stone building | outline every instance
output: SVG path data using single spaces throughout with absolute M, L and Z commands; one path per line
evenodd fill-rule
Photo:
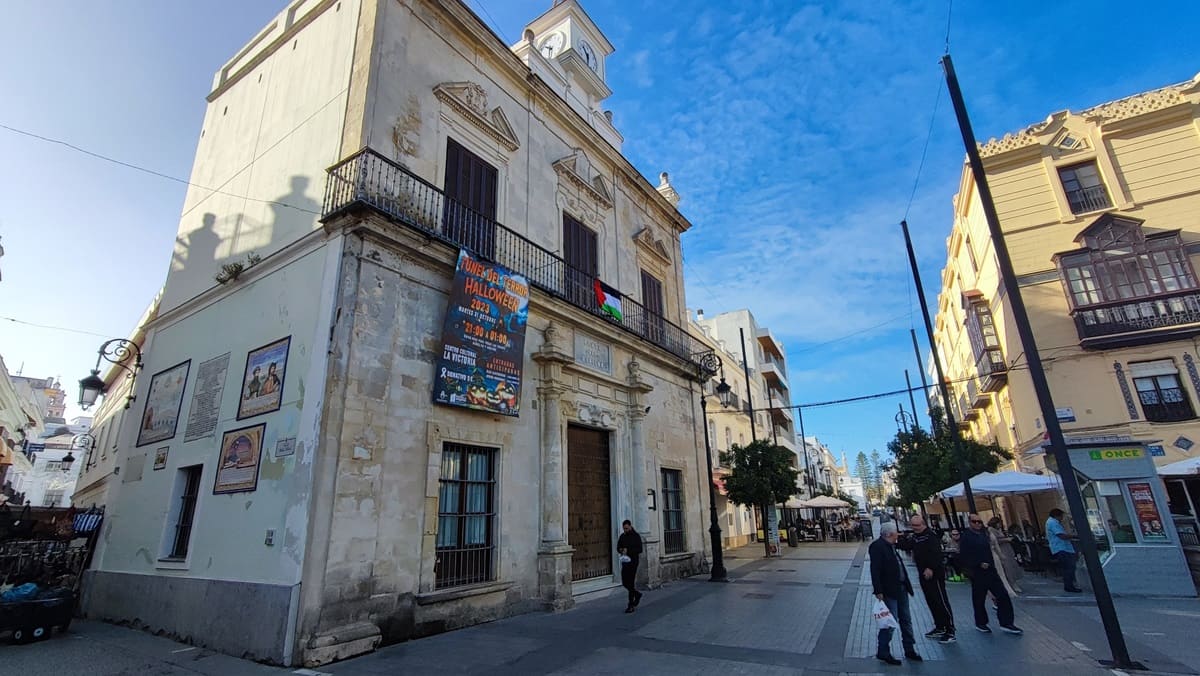
M 176 245 L 156 316 L 146 324 L 131 424 L 121 425 L 117 442 L 122 481 L 109 485 L 105 528 L 82 607 L 89 616 L 129 620 L 226 652 L 286 664 L 318 665 L 408 638 L 536 609 L 565 609 L 578 595 L 619 585 L 615 541 L 622 519 L 631 519 L 645 539 L 644 585 L 694 573 L 704 565 L 706 480 L 698 425 L 702 354 L 685 329 L 680 235 L 690 227 L 666 174 L 651 185 L 620 152 L 622 138 L 600 103 L 609 95 L 605 61 L 614 48 L 575 0 L 561 1 L 530 23 L 519 44 L 508 46 L 458 0 L 296 0 L 217 73 L 210 93 Z

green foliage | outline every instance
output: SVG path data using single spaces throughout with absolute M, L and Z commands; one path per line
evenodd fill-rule
M 935 433 L 931 434 L 919 426 L 911 428 L 908 432 L 898 432 L 894 440 L 887 445 L 895 459 L 895 478 L 901 501 L 906 504 L 919 504 L 937 492 L 962 481 L 950 429 L 945 425 L 942 411 L 936 408 L 932 411 Z M 962 444 L 968 477 L 984 472 L 994 472 L 1002 462 L 1011 458 L 1011 453 L 995 444 L 984 444 L 963 437 Z
M 763 439 L 743 446 L 735 445 L 727 452 L 721 453 L 721 462 L 731 467 L 731 473 L 723 480 L 729 500 L 738 505 L 759 507 L 778 502 L 784 502 L 796 492 L 795 484 L 798 471 L 791 466 L 792 453 L 786 449 L 771 444 Z

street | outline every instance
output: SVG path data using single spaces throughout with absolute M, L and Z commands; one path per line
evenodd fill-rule
M 127 674 L 219 674 L 318 673 L 343 675 L 400 674 L 852 674 L 900 672 L 932 674 L 1109 674 L 1096 660 L 1109 656 L 1098 617 L 1089 598 L 1059 598 L 1051 586 L 1031 579 L 1026 598 L 1016 599 L 1017 621 L 1026 635 L 977 634 L 970 619 L 969 585 L 952 583 L 949 590 L 959 629 L 957 644 L 941 645 L 920 636 L 931 627 L 930 614 L 918 594 L 912 605 L 917 648 L 926 663 L 887 667 L 874 659 L 875 641 L 865 543 L 786 546 L 781 558 L 763 559 L 757 544 L 728 553 L 729 584 L 712 584 L 703 576 L 680 581 L 647 593 L 636 614 L 623 614 L 624 598 L 619 588 L 580 601 L 576 608 L 563 614 L 534 613 L 388 647 L 368 655 L 309 671 L 271 667 L 240 660 L 129 629 L 91 622 L 77 622 L 66 635 L 31 645 L 0 647 L 0 672 L 16 674 L 52 673 L 57 676 Z M 1117 600 L 1131 654 L 1155 673 L 1200 673 L 1200 651 L 1193 643 L 1200 630 L 1200 601 L 1193 599 Z

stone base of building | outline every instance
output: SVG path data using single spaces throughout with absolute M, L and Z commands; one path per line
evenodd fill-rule
M 546 546 L 538 555 L 538 576 L 540 597 L 545 609 L 557 612 L 565 611 L 573 607 L 575 603 L 572 593 L 572 571 L 571 556 L 574 550 L 571 546 L 564 544 Z
M 289 613 L 296 586 L 97 571 L 85 571 L 80 609 L 83 617 L 122 624 L 167 636 L 175 640 L 251 660 L 286 665 L 291 661 L 285 650 Z
M 699 551 L 679 554 L 665 555 L 659 559 L 660 583 L 673 580 L 680 579 L 708 572 L 708 562 L 704 560 L 702 555 Z
M 313 638 L 303 652 L 302 660 L 305 667 L 315 667 L 370 652 L 378 647 L 382 639 L 382 633 L 378 626 L 369 622 L 359 622 L 325 632 Z

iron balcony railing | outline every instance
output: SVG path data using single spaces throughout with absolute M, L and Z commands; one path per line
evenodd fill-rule
M 321 220 L 326 222 L 340 214 L 366 206 L 423 233 L 457 247 L 462 247 L 526 277 L 533 286 L 550 295 L 566 301 L 667 351 L 699 368 L 695 355 L 702 351 L 694 348 L 692 339 L 685 330 L 626 295 L 621 293 L 622 318 L 618 320 L 600 311 L 593 288 L 596 277 L 566 262 L 557 255 L 489 218 L 466 207 L 401 165 L 367 148 L 341 161 L 329 169 Z
M 998 391 L 1000 387 L 1007 379 L 1007 366 L 1000 347 L 988 347 L 977 357 L 976 368 L 980 381 L 980 389 L 985 392 L 993 392 Z
M 1200 291 L 1188 290 L 1141 300 L 1133 300 L 1075 309 L 1074 318 L 1079 338 L 1083 341 L 1117 335 L 1196 325 L 1196 332 L 1200 334 Z
M 1111 201 L 1103 185 L 1085 187 L 1075 190 L 1066 191 L 1066 196 L 1073 214 L 1078 214 L 1110 208 L 1112 206 Z

